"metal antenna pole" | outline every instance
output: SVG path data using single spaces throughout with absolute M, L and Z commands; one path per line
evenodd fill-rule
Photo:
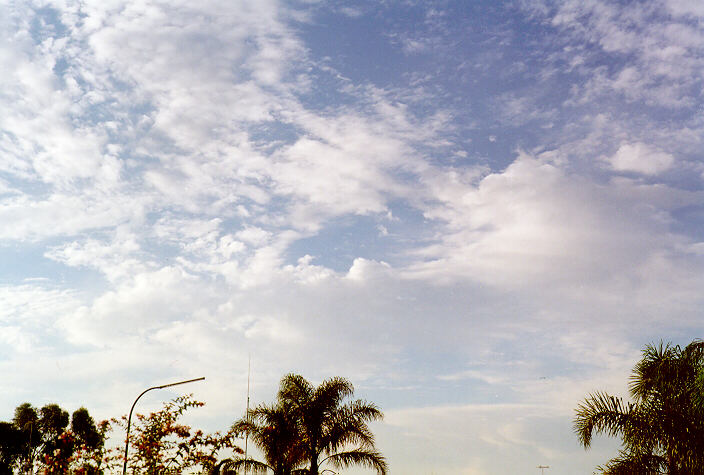
M 550 466 L 546 466 L 541 465 L 537 466 L 541 471 L 541 475 L 544 475 L 544 470 L 550 468 Z
M 251 364 L 251 354 L 248 359 L 248 370 L 247 391 L 246 414 L 246 421 L 249 422 L 250 395 L 250 386 Z M 245 460 L 245 475 L 247 474 L 248 470 L 248 466 L 246 462 L 247 458 L 248 444 L 248 432 L 247 430 L 245 441 L 245 454 L 244 452 Z
M 198 381 L 205 380 L 205 377 L 197 378 L 173 383 L 152 387 L 145 390 L 137 397 L 132 406 L 129 413 L 126 437 L 125 449 L 124 454 L 123 475 L 126 474 L 128 454 L 129 441 L 129 437 L 131 421 L 131 417 L 135 406 L 139 399 L 147 392 L 156 389 L 161 389 L 173 386 L 194 382 Z

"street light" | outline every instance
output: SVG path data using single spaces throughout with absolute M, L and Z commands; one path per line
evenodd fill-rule
M 541 470 L 541 474 L 544 475 L 544 470 L 550 468 L 550 466 L 544 465 L 540 465 L 536 467 Z
M 129 436 L 131 421 L 131 416 L 134 408 L 139 399 L 147 392 L 151 390 L 157 389 L 161 389 L 169 387 L 193 382 L 200 381 L 205 379 L 205 377 L 197 378 L 183 381 L 157 386 L 148 388 L 141 393 L 135 400 L 129 412 L 127 429 L 125 449 L 124 455 L 123 474 L 124 475 L 126 474 L 129 440 Z

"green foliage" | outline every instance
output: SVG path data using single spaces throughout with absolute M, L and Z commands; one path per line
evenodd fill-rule
M 22 450 L 16 459 L 21 471 L 28 471 L 36 458 L 38 450 L 41 445 L 42 439 L 38 422 L 39 418 L 37 410 L 30 403 L 26 402 L 16 407 L 13 420 L 13 424 L 20 432 L 20 443 Z
M 217 454 L 220 450 L 234 448 L 234 435 L 229 432 L 223 435 L 219 433 L 205 434 L 199 430 L 193 431 L 189 426 L 180 424 L 179 420 L 188 409 L 204 406 L 204 403 L 194 400 L 192 395 L 184 395 L 164 404 L 163 409 L 146 416 L 137 413 L 130 434 L 130 454 L 127 466 L 135 473 L 154 474 L 181 473 L 188 469 L 199 468 L 201 472 L 209 472 L 217 462 Z M 113 421 L 126 427 L 127 417 L 123 416 L 121 420 Z
M 93 419 L 86 408 L 81 407 L 72 414 L 71 423 L 71 429 L 76 437 L 78 442 L 89 449 L 97 449 L 103 444 L 104 440 Z
M 0 422 L 0 475 L 11 474 L 12 468 L 21 454 L 24 446 L 22 433 L 13 423 L 7 422 Z
M 103 447 L 109 427 L 108 422 L 102 422 L 97 428 L 87 409 L 81 408 L 73 413 L 71 430 L 68 429 L 69 413 L 56 404 L 48 404 L 38 410 L 29 403 L 24 403 L 17 406 L 12 423 L 0 423 L 0 473 L 12 473 L 13 469 L 21 473 L 34 472 L 37 467 L 44 473 L 61 473 L 92 474 L 102 473 L 102 467 L 109 466 L 104 462 L 107 454 Z
M 85 408 L 80 408 L 72 414 L 71 432 L 74 437 L 74 451 L 71 458 L 71 472 L 75 474 L 87 474 L 111 473 L 116 470 L 120 457 L 116 448 L 106 448 L 105 443 L 113 425 L 108 421 L 102 421 L 96 425 L 93 419 Z
M 69 413 L 56 404 L 48 404 L 40 409 L 38 423 L 41 436 L 42 446 L 41 452 L 46 464 L 49 459 L 56 465 L 56 470 L 50 470 L 50 473 L 60 473 L 63 468 L 68 466 L 68 461 L 73 452 L 75 438 L 71 435 L 64 435 L 65 431 L 69 423 Z
M 247 468 L 255 473 L 266 473 L 269 469 L 276 475 L 306 474 L 317 475 L 325 464 L 338 469 L 358 465 L 376 470 L 379 475 L 387 474 L 387 465 L 383 456 L 375 448 L 373 435 L 368 426 L 369 422 L 382 419 L 383 415 L 375 405 L 362 400 L 356 400 L 345 403 L 345 399 L 353 395 L 355 389 L 347 379 L 337 377 L 326 380 L 317 388 L 301 376 L 290 374 L 282 378 L 276 404 L 271 406 L 261 405 L 251 410 L 245 417 L 234 424 L 232 430 L 240 434 L 248 434 L 264 454 L 266 462 L 258 462 L 251 459 L 240 459 L 229 463 L 226 467 Z
M 39 425 L 41 432 L 46 439 L 49 440 L 59 437 L 64 431 L 68 425 L 69 421 L 69 413 L 56 404 L 48 404 L 40 409 Z
M 622 438 L 623 447 L 618 456 L 599 469 L 606 474 L 681 474 L 704 473 L 704 342 L 696 340 L 684 348 L 670 345 L 649 345 L 644 349 L 642 359 L 635 365 L 631 378 L 629 389 L 634 402 L 625 403 L 622 399 L 600 392 L 592 394 L 577 408 L 574 427 L 580 441 L 586 449 L 590 446 L 593 433 L 601 433 Z
M 49 404 L 38 410 L 29 403 L 23 403 L 16 408 L 12 423 L 0 421 L 0 475 L 9 474 L 14 472 L 56 474 L 96 475 L 106 473 L 117 473 L 123 464 L 123 452 L 118 448 L 106 448 L 106 440 L 114 424 L 126 426 L 126 415 L 119 420 L 103 421 L 97 424 L 85 408 L 80 408 L 72 413 L 69 429 L 69 413 L 56 404 Z M 240 450 L 234 446 L 234 434 L 208 434 L 179 423 L 179 420 L 188 409 L 202 406 L 203 402 L 195 401 L 190 395 L 177 398 L 165 404 L 162 410 L 146 416 L 137 413 L 130 436 L 131 455 L 129 465 L 131 472 L 150 474 L 182 473 L 188 470 L 196 470 L 200 473 L 207 473 L 215 469 L 220 450 Z
M 276 405 L 262 404 L 249 411 L 246 417 L 236 422 L 232 427 L 232 432 L 240 434 L 246 434 L 251 438 L 253 443 L 261 449 L 267 463 L 258 462 L 251 459 L 241 459 L 230 462 L 227 467 L 231 469 L 241 469 L 254 474 L 265 473 L 269 470 L 273 471 L 274 475 L 286 475 L 305 462 L 305 448 L 301 443 L 296 422 L 288 408 L 280 403 Z

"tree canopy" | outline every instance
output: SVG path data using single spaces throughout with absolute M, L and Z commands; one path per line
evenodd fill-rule
M 374 469 L 380 475 L 386 475 L 387 467 L 385 459 L 375 447 L 373 435 L 367 424 L 383 418 L 383 414 L 375 405 L 359 399 L 345 402 L 355 391 L 350 381 L 336 376 L 326 380 L 316 387 L 300 375 L 288 374 L 282 378 L 276 403 L 272 405 L 260 405 L 250 411 L 232 426 L 234 431 L 248 434 L 264 454 L 265 462 L 241 458 L 228 464 L 232 468 L 246 467 L 259 473 L 266 473 L 269 469 L 276 475 L 306 474 L 317 475 L 325 464 L 338 469 L 358 465 Z
M 72 423 L 69 429 L 69 413 L 57 404 L 47 404 L 38 410 L 31 404 L 26 402 L 15 407 L 13 422 L 0 422 L 0 474 L 11 473 L 15 471 L 33 473 L 37 466 L 41 467 L 44 473 L 65 473 L 69 471 L 76 473 L 98 473 L 102 462 L 102 453 L 107 427 L 97 427 L 87 409 L 81 408 L 74 412 L 71 419 Z
M 592 393 L 577 407 L 574 428 L 580 442 L 585 448 L 590 447 L 593 434 L 598 433 L 621 437 L 623 447 L 618 456 L 599 469 L 606 474 L 659 474 L 664 473 L 674 475 L 704 473 L 704 341 L 696 340 L 684 347 L 669 344 L 649 345 L 644 349 L 642 358 L 634 368 L 630 379 L 629 390 L 634 402 L 626 402 L 621 398 L 602 392 Z

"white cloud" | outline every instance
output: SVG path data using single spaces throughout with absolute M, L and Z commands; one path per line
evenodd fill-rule
M 78 195 L 53 194 L 44 200 L 33 200 L 26 196 L 12 197 L 0 201 L 0 220 L 8 224 L 0 230 L 0 238 L 23 240 L 41 239 L 50 236 L 74 235 L 83 231 L 115 226 L 139 217 L 145 203 L 133 198 L 115 196 L 110 198 L 88 194 L 84 196 Z
M 139 335 L 144 336 L 172 322 L 190 317 L 199 309 L 208 307 L 205 303 L 211 293 L 192 276 L 175 267 L 166 267 L 155 271 L 141 273 L 122 283 L 115 289 L 98 296 L 89 307 L 83 307 L 61 318 L 60 323 L 67 333 L 69 340 L 78 344 L 109 345 L 109 341 L 118 341 Z
M 347 111 L 335 117 L 325 117 L 305 112 L 293 117 L 309 134 L 277 152 L 271 173 L 278 193 L 302 199 L 301 206 L 311 206 L 324 216 L 350 213 L 363 214 L 386 212 L 388 200 L 396 196 L 406 196 L 412 193 L 407 184 L 394 177 L 394 172 L 401 170 L 414 175 L 425 167 L 413 151 L 411 142 L 432 136 L 432 130 L 413 136 L 418 129 L 403 109 L 389 106 L 382 99 L 371 116 L 365 116 L 357 112 Z
M 638 143 L 628 143 L 622 144 L 614 155 L 607 159 L 613 169 L 617 171 L 624 171 L 635 172 L 647 175 L 656 175 L 668 170 L 674 165 L 674 157 L 670 154 L 654 149 L 645 144 L 637 142 Z
M 94 239 L 89 239 L 81 242 L 75 241 L 50 249 L 44 256 L 72 267 L 81 267 L 92 268 L 104 273 L 109 280 L 114 283 L 145 271 L 149 264 L 142 261 L 139 257 L 140 246 L 136 241 L 135 236 L 130 234 L 122 235 L 118 232 L 114 239 L 110 242 L 99 241 Z
M 608 457 L 600 446 L 585 454 L 572 440 L 571 428 L 560 424 L 547 407 L 517 404 L 478 404 L 476 405 L 411 408 L 387 411 L 384 424 L 380 428 L 380 447 L 395 460 L 395 454 L 405 453 L 404 473 L 419 474 L 433 471 L 439 473 L 466 473 L 468 460 L 475 460 L 473 473 L 529 473 L 540 463 L 572 473 L 592 461 L 594 466 Z M 400 450 L 400 442 L 409 446 L 411 450 Z M 436 452 L 444 455 L 440 458 L 429 455 Z M 515 455 L 507 458 L 507 452 Z M 612 444 L 611 451 L 616 451 Z
M 340 8 L 340 12 L 349 17 L 354 18 L 358 18 L 363 15 L 364 12 L 359 8 L 357 8 L 346 6 L 347 7 L 342 7 Z
M 436 242 L 419 251 L 419 256 L 428 260 L 413 266 L 411 275 L 421 275 L 444 279 L 451 275 L 502 286 L 537 286 L 610 282 L 625 268 L 632 270 L 648 266 L 649 259 L 674 249 L 675 243 L 685 240 L 671 234 L 667 228 L 669 210 L 697 201 L 697 194 L 670 190 L 672 201 L 663 187 L 613 182 L 609 186 L 599 185 L 566 173 L 559 167 L 522 154 L 505 171 L 487 175 L 478 182 L 471 176 L 458 183 L 458 177 L 451 173 L 430 184 L 445 204 L 427 210 L 426 217 L 446 221 L 447 227 Z M 659 171 L 662 164 L 648 164 L 645 160 L 631 166 L 641 166 L 640 171 Z M 652 160 L 661 160 L 659 155 L 649 156 Z
M 62 313 L 70 311 L 78 306 L 80 302 L 74 292 L 46 287 L 35 284 L 27 284 L 15 286 L 0 286 L 0 337 L 4 340 L 5 357 L 13 357 L 13 352 L 17 352 L 27 355 L 37 352 L 43 352 L 49 348 L 47 337 L 51 337 L 53 332 L 53 324 Z
M 668 9 L 673 13 L 677 15 L 697 17 L 701 17 L 704 16 L 704 7 L 701 3 L 695 2 L 691 2 L 687 0 L 667 0 L 665 3 Z
M 255 246 L 260 246 L 264 245 L 270 241 L 272 234 L 266 230 L 256 227 L 246 227 L 244 230 L 238 231 L 235 235 L 238 239 Z
M 295 370 L 316 381 L 332 375 L 346 375 L 386 407 L 387 421 L 379 426 L 381 445 L 398 473 L 524 473 L 543 461 L 572 473 L 583 471 L 569 423 L 575 401 L 604 384 L 617 393 L 642 339 L 689 325 L 700 312 L 703 259 L 700 239 L 677 214 L 700 207 L 702 195 L 690 181 L 679 189 L 678 175 L 700 176 L 701 120 L 693 119 L 668 126 L 635 102 L 678 109 L 699 99 L 701 34 L 690 22 L 697 9 L 672 1 L 673 18 L 661 23 L 643 20 L 655 11 L 636 4 L 631 11 L 605 2 L 563 2 L 553 22 L 566 46 L 559 59 L 534 57 L 543 70 L 529 73 L 548 84 L 552 75 L 567 80 L 574 97 L 564 105 L 546 103 L 539 91 L 508 89 L 478 102 L 487 73 L 497 90 L 525 72 L 532 49 L 514 50 L 508 35 L 498 39 L 497 50 L 527 58 L 521 69 L 464 56 L 455 77 L 445 68 L 390 72 L 388 88 L 343 77 L 303 39 L 317 7 L 297 13 L 275 1 L 92 2 L 66 5 L 54 2 L 64 26 L 33 32 L 33 2 L 0 7 L 0 78 L 0 155 L 0 237 L 5 255 L 28 253 L 64 277 L 0 287 L 0 320 L 4 370 L 14 399 L 63 398 L 117 416 L 150 383 L 206 375 L 207 383 L 200 388 L 213 429 L 242 413 L 248 354 L 253 355 L 256 401 L 271 401 L 280 375 Z M 370 236 L 352 238 L 348 270 L 333 269 L 337 222 L 364 222 Z M 421 34 L 398 36 L 410 51 L 430 51 L 447 38 Z M 529 144 L 508 167 L 504 155 L 483 157 L 481 136 L 496 142 L 492 150 Z M 482 129 L 482 114 L 498 105 L 499 117 Z M 432 10 L 424 20 L 438 27 L 443 13 Z M 550 120 L 554 127 L 525 127 L 533 120 Z M 628 106 L 649 120 L 633 121 Z M 606 452 L 596 452 L 593 466 L 607 458 Z M 534 14 L 552 14 L 544 4 Z
M 609 2 L 595 1 L 591 2 L 561 2 L 551 22 L 573 38 L 599 45 L 602 51 L 619 59 L 620 67 L 607 73 L 606 68 L 579 68 L 589 78 L 583 87 L 574 86 L 574 90 L 582 103 L 595 101 L 596 97 L 615 92 L 624 96 L 631 101 L 642 101 L 647 104 L 675 108 L 691 107 L 697 102 L 696 91 L 701 81 L 700 71 L 704 63 L 701 59 L 702 43 L 694 40 L 702 34 L 687 23 L 686 15 L 697 14 L 696 7 L 684 7 L 682 2 L 676 1 L 669 2 L 668 6 L 673 16 L 664 15 L 661 10 L 645 4 L 620 6 Z
M 363 281 L 368 282 L 375 279 L 380 275 L 388 274 L 391 270 L 389 265 L 384 262 L 375 262 L 360 258 L 356 258 L 354 261 L 347 274 L 347 278 L 356 281 Z

